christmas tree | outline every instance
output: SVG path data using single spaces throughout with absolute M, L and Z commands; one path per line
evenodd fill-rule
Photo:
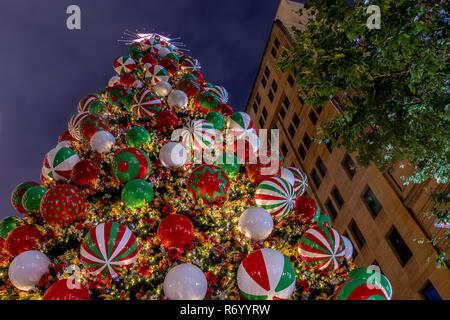
M 71 117 L 66 131 L 59 137 L 57 146 L 45 155 L 40 182 L 23 182 L 12 192 L 12 204 L 24 217 L 8 217 L 0 222 L 0 298 L 5 299 L 326 299 L 391 299 L 392 291 L 388 280 L 378 272 L 365 268 L 355 268 L 351 261 L 352 249 L 350 241 L 334 230 L 328 217 L 310 197 L 303 195 L 307 187 L 307 177 L 300 169 L 284 167 L 276 145 L 266 150 L 247 113 L 232 111 L 225 88 L 205 82 L 198 59 L 184 53 L 180 45 L 159 34 L 146 34 L 130 42 L 129 55 L 116 58 L 113 67 L 117 74 L 110 79 L 105 89 L 81 99 L 78 105 L 78 113 Z

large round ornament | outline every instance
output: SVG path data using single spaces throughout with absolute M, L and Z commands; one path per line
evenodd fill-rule
M 43 300 L 90 300 L 89 290 L 80 282 L 76 280 L 68 279 L 61 279 L 52 284 L 46 291 L 43 297 Z
M 49 271 L 49 267 L 51 263 L 47 256 L 42 252 L 34 250 L 26 251 L 14 258 L 9 267 L 8 273 L 9 279 L 14 286 L 19 290 L 28 291 L 34 289 L 39 283 L 43 275 Z
M 73 167 L 71 175 L 71 179 L 76 185 L 81 186 L 93 186 L 100 176 L 100 169 L 94 161 L 90 160 L 82 160 Z
M 220 102 L 225 103 L 227 103 L 229 99 L 229 96 L 227 91 L 224 87 L 219 85 L 214 85 L 216 86 L 213 86 L 205 89 L 209 92 L 213 93 L 219 98 Z
M 23 197 L 27 190 L 28 190 L 33 187 L 38 186 L 39 186 L 39 184 L 35 182 L 24 182 L 17 186 L 14 190 L 11 196 L 11 203 L 14 208 L 19 212 L 21 213 L 25 213 L 27 211 L 26 210 L 23 206 Z
M 147 64 L 149 65 L 153 65 L 157 64 L 157 58 L 155 53 L 153 52 L 148 52 L 142 57 L 140 61 L 143 65 Z
M 173 247 L 181 249 L 187 247 L 192 243 L 194 236 L 194 230 L 193 225 L 189 218 L 183 215 L 177 214 L 170 214 L 162 220 L 159 225 L 157 231 L 157 236 L 166 249 Z
M 222 130 L 225 124 L 224 116 L 219 112 L 213 111 L 211 112 L 210 112 L 206 115 L 205 119 L 213 125 L 215 129 L 220 130 Z
M 320 215 L 320 208 L 316 203 L 314 199 L 308 196 L 298 196 L 295 201 L 295 209 L 296 213 L 300 218 L 303 222 L 313 222 L 317 221 Z
M 181 57 L 179 62 L 182 70 L 193 71 L 197 71 L 201 69 L 201 67 L 199 61 L 191 56 L 187 55 L 185 55 Z
M 177 114 L 174 112 L 170 110 L 164 110 L 157 114 L 156 121 L 158 128 L 159 132 L 165 128 L 174 128 L 178 127 L 179 120 Z
M 151 142 L 151 137 L 149 133 L 145 128 L 138 126 L 131 128 L 127 133 L 125 137 L 126 142 L 128 147 L 139 148 L 140 148 L 146 144 Z
M 89 107 L 92 102 L 94 101 L 98 101 L 98 96 L 91 94 L 86 97 L 81 99 L 78 104 L 78 112 L 85 112 L 89 111 Z
M 366 279 L 351 279 L 346 282 L 337 288 L 334 296 L 334 300 L 389 300 L 389 297 L 387 296 L 385 291 L 382 287 L 372 283 L 368 283 Z
M 212 124 L 205 120 L 201 119 L 195 119 L 197 120 L 192 120 L 183 128 L 177 129 L 173 132 L 173 136 L 181 137 L 181 142 L 187 151 L 196 150 L 194 151 L 199 151 L 211 148 L 213 147 L 215 138 L 216 132 Z
M 287 181 L 293 186 L 294 186 L 295 180 L 295 178 L 293 174 L 289 169 L 282 167 L 281 170 L 281 178 L 285 179 Z M 295 192 L 295 187 L 294 189 L 294 194 Z
M 199 110 L 204 114 L 206 114 L 212 111 L 216 111 L 220 110 L 220 101 L 218 96 L 208 91 L 203 92 L 199 97 Z
M 145 151 L 135 148 L 125 148 L 116 153 L 111 164 L 111 171 L 113 176 L 120 182 L 127 182 L 134 179 L 142 179 L 146 180 L 150 176 L 151 164 L 150 160 Z
M 121 56 L 117 58 L 116 58 L 113 65 L 114 69 L 117 73 L 119 75 L 132 72 L 136 67 L 136 63 L 131 57 L 127 56 Z
M 258 241 L 265 240 L 271 233 L 273 229 L 273 219 L 269 212 L 263 208 L 257 207 L 251 207 L 244 211 L 244 213 L 240 216 L 239 221 L 239 227 L 241 231 L 247 238 Z
M 186 163 L 187 159 L 187 153 L 183 145 L 179 143 L 175 142 L 167 142 L 161 149 L 159 155 L 159 159 L 164 166 L 168 168 L 175 167 L 181 167 Z
M 78 187 L 66 184 L 60 184 L 62 185 L 57 185 L 49 189 L 44 196 L 42 200 L 40 209 L 43 219 L 49 224 L 55 226 L 65 226 L 70 224 L 83 218 L 87 210 L 86 198 L 82 191 L 78 189 Z
M 153 88 L 154 92 L 161 97 L 163 97 L 168 96 L 172 89 L 172 87 L 170 83 L 166 81 L 159 81 Z
M 291 171 L 294 177 L 294 190 L 296 197 L 301 196 L 303 195 L 306 190 L 308 186 L 307 179 L 307 175 L 300 170 L 294 167 L 288 167 L 287 169 Z
M 92 136 L 90 141 L 90 145 L 92 149 L 93 150 L 100 153 L 106 153 L 110 152 L 115 143 L 115 139 L 113 135 L 108 131 L 98 131 Z
M 291 296 L 295 288 L 295 272 L 290 260 L 279 251 L 265 248 L 253 252 L 246 257 L 242 262 L 239 267 L 237 276 L 238 286 L 243 295 L 250 300 L 260 300 L 287 299 Z
M 154 85 L 161 81 L 166 81 L 166 83 L 169 79 L 169 75 L 168 72 L 163 66 L 159 65 L 147 65 L 146 63 L 145 67 L 146 71 L 145 72 L 145 79 L 150 82 L 153 86 Z
M 348 275 L 351 280 L 362 280 L 369 284 L 372 284 L 381 288 L 384 292 L 384 294 L 389 301 L 392 297 L 392 286 L 388 279 L 380 272 L 374 267 L 370 267 L 366 268 L 360 267 L 351 271 Z
M 60 181 L 66 178 L 70 178 L 71 172 L 76 163 L 78 163 L 80 160 L 76 152 L 69 148 L 65 147 L 58 147 L 53 149 L 45 156 L 44 163 L 42 170 L 42 173 L 44 177 L 50 180 Z
M 341 236 L 343 240 L 345 247 L 345 254 L 344 252 L 345 259 L 349 260 L 353 255 L 353 246 L 349 238 L 345 237 L 346 236 Z
M 105 92 L 107 96 L 109 104 L 113 105 L 111 106 L 119 107 L 123 104 L 127 106 L 131 101 L 133 97 L 133 94 L 130 94 L 130 89 L 127 87 L 121 84 L 117 84 L 115 85 L 107 88 Z
M 68 130 L 71 136 L 76 140 L 82 140 L 83 136 L 81 130 L 81 124 L 84 119 L 90 115 L 89 112 L 82 112 L 71 117 L 68 124 Z
M 21 221 L 19 218 L 15 217 L 7 217 L 0 221 L 0 238 L 5 239 L 7 238 L 9 233 L 13 230 L 19 225 Z
M 293 209 L 294 205 L 294 198 L 293 187 L 285 180 L 281 178 L 277 177 L 272 177 L 266 180 L 265 180 L 259 184 L 256 190 L 255 195 L 255 199 L 256 205 L 265 209 L 273 216 L 276 218 L 280 218 L 286 216 Z
M 167 102 L 170 107 L 174 107 L 182 109 L 186 108 L 189 102 L 188 96 L 183 91 L 179 90 L 173 90 L 169 95 L 167 101 Z
M 320 213 L 320 214 L 317 220 L 317 224 L 320 226 L 332 227 L 332 222 L 329 216 L 325 213 Z
M 257 153 L 259 149 L 260 145 L 260 140 L 257 134 L 252 133 L 248 133 L 242 137 L 238 139 L 232 135 L 226 135 L 226 139 L 227 149 L 229 152 L 233 152 L 238 158 L 242 162 L 254 164 L 257 163 Z
M 129 228 L 116 222 L 107 222 L 91 228 L 82 242 L 80 250 L 80 259 L 91 274 L 116 277 L 120 271 L 120 268 L 129 267 L 135 262 L 138 252 L 138 246 L 134 235 Z
M 220 205 L 226 200 L 229 185 L 229 181 L 223 169 L 216 166 L 205 164 L 192 171 L 188 184 L 188 190 L 195 201 L 202 200 L 207 206 Z
M 27 190 L 23 197 L 23 201 L 22 202 L 24 207 L 28 213 L 35 213 L 39 212 L 41 201 L 44 195 L 47 191 L 47 189 L 38 185 Z
M 298 249 L 301 259 L 304 260 L 307 265 L 313 266 L 318 269 L 321 270 L 333 271 L 339 268 L 344 258 L 345 250 L 344 242 L 336 230 L 323 226 L 322 227 L 314 226 L 305 231 L 298 245 Z
M 148 90 L 142 90 L 134 96 L 132 105 L 131 106 L 131 110 L 136 117 L 140 119 L 150 119 L 156 116 L 159 111 L 161 111 L 162 105 L 161 101 L 158 95 L 153 92 L 154 91 Z
M 178 83 L 177 88 L 177 89 L 182 91 L 186 94 L 188 98 L 191 98 L 198 95 L 200 91 L 200 87 L 196 82 L 189 79 L 183 79 Z
M 166 276 L 163 283 L 164 295 L 168 297 L 169 300 L 203 300 L 206 295 L 208 285 L 206 277 L 200 268 L 191 264 L 179 264 L 170 270 Z
M 122 202 L 126 205 L 126 207 L 132 210 L 138 209 L 142 207 L 146 203 L 151 203 L 154 198 L 154 194 L 153 189 L 149 182 L 145 180 L 140 179 L 136 179 L 130 181 L 126 183 L 122 191 L 121 198 Z
M 228 178 L 233 178 L 239 173 L 240 167 L 239 161 L 237 157 L 232 153 L 224 152 L 226 153 L 219 154 L 216 158 L 214 165 L 218 166 L 224 170 Z
M 228 119 L 227 123 L 227 127 L 230 133 L 239 138 L 243 136 L 248 133 L 255 133 L 255 131 L 252 120 L 248 114 L 243 112 L 234 112 Z
M 282 168 L 281 163 L 281 158 L 278 151 L 267 150 L 263 154 L 261 150 L 256 163 L 251 163 L 246 166 L 246 172 L 247 176 L 252 183 L 258 184 L 267 179 L 271 177 L 281 177 L 282 172 L 281 171 Z
M 115 75 L 111 77 L 108 81 L 108 87 L 112 87 L 118 84 L 120 84 L 120 77 L 117 75 Z
M 39 249 L 40 242 L 43 237 L 40 231 L 36 227 L 29 225 L 23 225 L 17 227 L 9 233 L 6 242 L 6 248 L 9 254 L 14 257 L 25 251 L 31 250 L 35 250 Z
M 108 125 L 107 121 L 103 118 L 98 116 L 95 116 L 90 114 L 89 116 L 84 118 L 80 124 L 81 128 L 81 132 L 83 139 L 87 139 L 90 140 L 95 133 L 99 131 L 107 131 L 108 129 Z

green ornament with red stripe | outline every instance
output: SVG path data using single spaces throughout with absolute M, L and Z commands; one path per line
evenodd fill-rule
M 384 291 L 384 294 L 389 301 L 392 297 L 392 286 L 390 282 L 387 277 L 382 274 L 378 266 L 370 266 L 366 268 L 362 267 L 356 268 L 350 272 L 348 276 L 352 280 L 363 280 L 379 287 Z
M 9 233 L 13 230 L 19 225 L 21 224 L 21 219 L 20 219 L 16 217 L 8 217 L 0 221 L 0 238 L 5 239 L 7 238 Z
M 378 285 L 375 283 L 371 283 L 366 279 L 351 279 L 337 288 L 336 292 L 333 298 L 335 300 L 388 300 L 390 299 L 387 294 L 383 287 Z
M 21 213 L 25 213 L 26 209 L 23 206 L 23 202 L 22 204 L 23 197 L 27 190 L 28 190 L 33 187 L 38 186 L 39 186 L 39 184 L 35 182 L 25 182 L 20 184 L 14 189 L 14 190 L 11 196 L 11 203 L 15 210 L 16 210 Z
M 276 250 L 264 248 L 253 252 L 246 257 L 239 266 L 237 277 L 238 286 L 243 295 L 250 300 L 278 300 L 289 299 L 295 289 L 295 271 L 289 259 L 280 252 Z
M 82 242 L 80 250 L 80 259 L 88 271 L 95 276 L 112 277 L 116 277 L 120 274 L 121 269 L 130 267 L 135 261 L 139 252 L 138 248 L 138 244 L 134 235 L 129 228 L 116 222 L 107 222 L 91 228 Z
M 212 111 L 219 111 L 221 107 L 219 97 L 213 93 L 211 92 L 206 91 L 201 94 L 198 99 L 198 108 L 201 113 L 206 114 Z
M 221 168 L 216 166 L 204 164 L 193 171 L 188 182 L 188 190 L 195 201 L 202 199 L 207 206 L 218 205 L 220 206 L 226 200 L 229 183 L 228 177 L 226 176 L 225 171 Z
M 166 58 L 168 58 L 172 60 L 177 63 L 179 63 L 179 59 L 180 60 L 178 55 L 177 54 L 173 52 L 169 52 L 165 57 Z
M 140 179 L 147 180 L 150 175 L 151 167 L 151 163 L 149 158 L 147 154 L 143 150 L 135 148 L 124 148 L 116 153 L 111 164 L 111 172 L 114 178 L 119 182 L 124 183 L 136 179 Z

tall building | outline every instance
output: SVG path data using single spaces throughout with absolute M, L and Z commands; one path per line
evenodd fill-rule
M 393 299 L 450 299 L 450 273 L 448 265 L 444 268 L 437 268 L 435 261 L 437 254 L 448 251 L 448 242 L 443 240 L 433 244 L 426 241 L 432 238 L 444 235 L 444 229 L 435 227 L 435 222 L 422 214 L 431 207 L 428 190 L 442 187 L 431 181 L 420 185 L 404 185 L 401 177 L 411 173 L 412 169 L 408 164 L 400 165 L 394 170 L 379 171 L 373 164 L 367 168 L 362 168 L 355 165 L 356 154 L 348 154 L 344 148 L 331 149 L 329 145 L 312 142 L 317 128 L 321 122 L 341 112 L 339 101 L 345 99 L 345 95 L 338 95 L 317 109 L 307 106 L 298 95 L 298 87 L 293 76 L 276 68 L 275 63 L 280 56 L 282 48 L 295 46 L 291 26 L 300 28 L 305 19 L 295 14 L 303 4 L 292 1 L 281 0 L 260 64 L 245 111 L 250 115 L 256 128 L 279 129 L 280 143 L 280 150 L 285 160 L 285 166 L 294 166 L 307 173 L 309 181 L 308 195 L 314 198 L 323 210 L 328 213 L 336 230 L 350 239 L 354 247 L 353 262 L 359 266 L 378 265 L 391 282 L 393 289 Z

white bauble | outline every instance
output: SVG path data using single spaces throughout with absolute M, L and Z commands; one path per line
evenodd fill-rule
M 166 47 L 163 47 L 157 51 L 159 52 L 157 53 L 159 57 L 164 57 L 172 51 L 170 49 Z
M 186 107 L 189 101 L 188 97 L 187 97 L 186 93 L 180 90 L 174 90 L 169 94 L 168 99 L 168 103 L 170 107 L 177 107 L 183 109 Z
M 143 87 L 143 84 L 141 80 L 135 80 L 133 84 L 134 89 L 135 88 L 138 88 L 139 89 Z
M 163 283 L 164 293 L 170 300 L 203 300 L 207 291 L 207 279 L 203 272 L 197 266 L 190 264 L 180 264 L 171 269 L 166 276 Z
M 112 77 L 111 77 L 108 82 L 108 86 L 111 87 L 112 87 L 117 84 L 120 84 L 120 77 L 116 75 Z
M 292 172 L 288 169 L 283 167 L 282 169 L 281 167 L 281 178 L 285 179 L 290 184 L 293 186 L 294 186 L 295 180 L 295 178 Z
M 90 145 L 92 149 L 93 150 L 100 153 L 106 153 L 110 152 L 112 148 L 115 143 L 115 139 L 113 135 L 108 131 L 97 131 L 92 137 L 90 141 Z
M 159 81 L 153 88 L 154 92 L 158 95 L 163 97 L 169 95 L 172 89 L 172 87 L 170 83 L 166 81 Z
M 50 261 L 47 256 L 43 253 L 39 251 L 34 250 L 30 250 L 22 253 L 15 257 L 9 267 L 8 273 L 9 279 L 14 286 L 20 290 L 26 291 L 34 289 L 38 285 L 41 278 L 45 273 L 49 271 Z
M 242 233 L 248 238 L 259 241 L 264 240 L 270 235 L 273 229 L 273 219 L 271 215 L 268 211 L 263 208 L 259 207 L 251 207 L 244 211 L 239 220 L 239 227 Z
M 349 260 L 352 257 L 353 253 L 353 246 L 351 242 L 347 237 L 343 236 L 341 236 L 344 242 L 345 248 L 345 259 Z
M 186 162 L 187 158 L 187 153 L 183 145 L 179 143 L 175 142 L 169 142 L 160 149 L 159 158 L 161 162 L 164 166 L 169 168 L 172 167 L 179 167 L 183 166 Z

